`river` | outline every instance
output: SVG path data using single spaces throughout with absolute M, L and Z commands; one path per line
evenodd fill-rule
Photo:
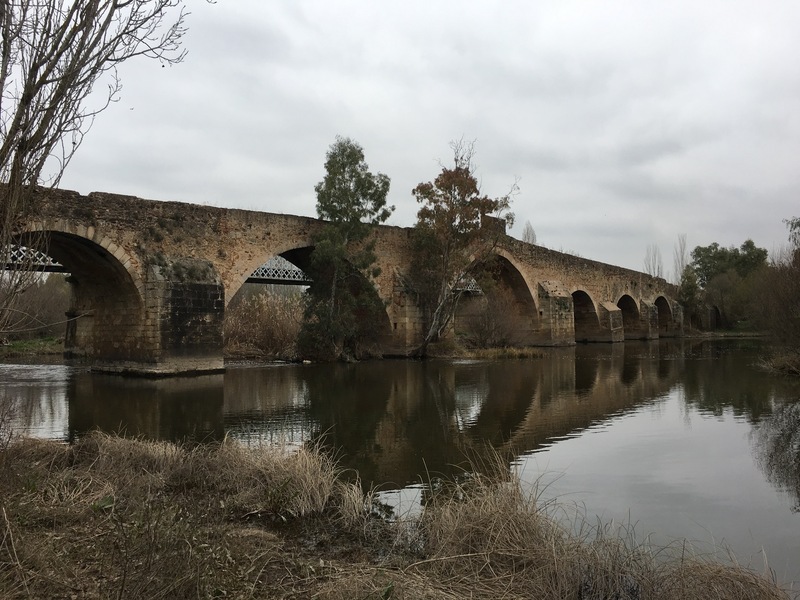
M 424 482 L 461 472 L 467 456 L 482 456 L 489 447 L 506 456 L 527 487 L 537 489 L 543 501 L 557 499 L 564 515 L 579 513 L 590 522 L 617 523 L 660 544 L 687 538 L 697 553 L 713 552 L 716 545 L 730 548 L 741 563 L 763 571 L 765 557 L 780 582 L 800 587 L 800 380 L 767 374 L 753 367 L 765 345 L 757 340 L 685 340 L 581 346 L 549 350 L 546 358 L 515 360 L 382 361 L 345 365 L 230 365 L 225 375 L 149 380 L 95 374 L 66 364 L 0 364 L 0 393 L 13 398 L 17 409 L 16 432 L 68 441 L 96 428 L 159 439 L 213 441 L 227 436 L 251 444 L 317 444 L 337 454 L 343 467 L 358 473 L 366 487 L 378 486 L 383 500 L 400 512 L 414 509 Z

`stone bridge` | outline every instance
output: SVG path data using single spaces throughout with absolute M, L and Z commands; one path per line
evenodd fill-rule
M 19 229 L 16 242 L 33 246 L 47 243 L 43 250 L 69 270 L 72 296 L 64 355 L 84 358 L 97 370 L 151 374 L 189 373 L 222 370 L 222 326 L 225 306 L 257 268 L 278 254 L 303 269 L 313 249 L 313 237 L 325 223 L 315 218 L 140 199 L 136 197 L 94 192 L 86 196 L 66 190 L 42 190 L 36 214 Z M 682 333 L 682 314 L 673 285 L 645 274 L 546 249 L 503 236 L 483 280 L 491 282 L 486 293 L 465 298 L 455 324 L 456 332 L 475 323 L 487 302 L 502 314 L 508 343 L 516 345 L 568 345 L 583 341 L 606 342 L 676 336 Z M 387 308 L 381 339 L 384 355 L 404 356 L 417 347 L 423 335 L 422 316 L 413 294 L 404 284 L 411 254 L 411 229 L 383 225 L 375 229 L 376 251 L 381 274 L 372 281 L 375 291 Z

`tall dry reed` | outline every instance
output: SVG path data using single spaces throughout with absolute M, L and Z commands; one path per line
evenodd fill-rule
M 416 527 L 424 557 L 405 567 L 460 592 L 465 597 L 497 598 L 584 599 L 666 600 L 671 599 L 774 599 L 787 597 L 773 581 L 735 564 L 722 564 L 704 556 L 694 556 L 683 547 L 659 547 L 640 542 L 629 529 L 583 523 L 567 525 L 553 515 L 557 506 L 539 503 L 534 496 L 526 493 L 514 477 L 499 478 L 477 474 L 428 498 Z
M 303 319 L 304 297 L 297 293 L 284 294 L 266 290 L 245 293 L 242 298 L 234 298 L 226 310 L 224 325 L 225 350 L 228 355 L 241 357 L 292 360 L 297 358 L 296 342 Z
M 11 398 L 0 392 L 0 451 L 4 450 L 7 447 L 11 440 L 13 435 L 12 422 L 14 415 L 14 406 Z

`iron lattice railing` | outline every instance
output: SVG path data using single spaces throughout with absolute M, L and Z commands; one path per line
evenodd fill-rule
M 12 270 L 23 269 L 31 271 L 52 272 L 58 272 L 62 273 L 67 272 L 66 268 L 44 252 L 28 247 L 15 244 L 11 244 L 8 248 L 8 252 L 3 263 L 2 270 Z
M 311 281 L 307 275 L 300 269 L 290 262 L 280 256 L 274 256 L 268 261 L 256 269 L 247 280 L 248 283 L 278 283 L 286 285 L 310 285 Z
M 248 283 L 272 283 L 288 285 L 309 285 L 311 282 L 309 278 L 303 271 L 287 260 L 279 256 L 275 256 L 255 270 L 248 279 Z M 66 268 L 44 252 L 29 247 L 12 244 L 3 266 L 3 270 L 11 270 L 23 268 L 27 270 L 47 272 L 69 272 Z
M 475 279 L 471 277 L 467 276 L 458 281 L 454 287 L 455 290 L 477 295 L 482 295 L 483 291 L 480 287 Z

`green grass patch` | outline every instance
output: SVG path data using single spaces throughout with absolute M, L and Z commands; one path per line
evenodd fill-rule
M 63 353 L 64 343 L 62 338 L 37 338 L 36 339 L 18 340 L 9 341 L 7 344 L 0 345 L 0 358 L 6 358 L 26 356 L 59 355 Z

